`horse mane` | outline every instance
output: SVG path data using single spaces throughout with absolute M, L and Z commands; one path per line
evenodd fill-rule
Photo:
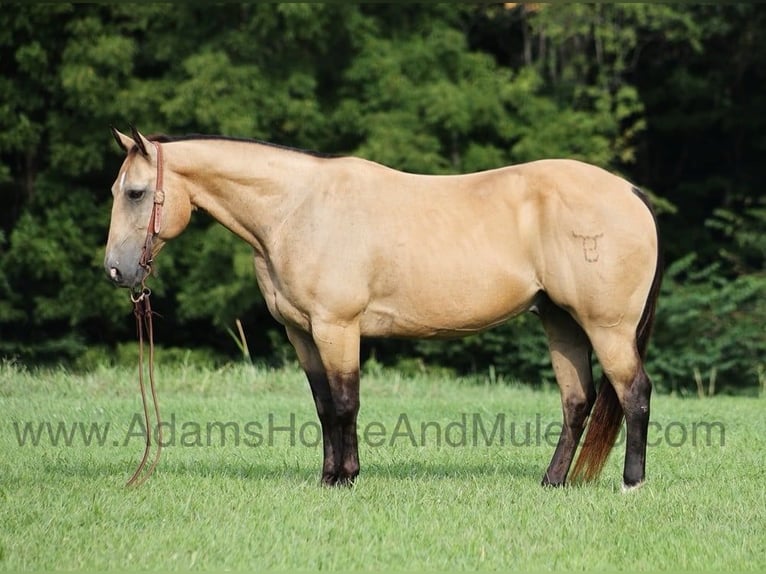
M 199 140 L 202 141 L 228 141 L 249 144 L 254 144 L 268 146 L 274 148 L 303 154 L 319 158 L 329 159 L 339 157 L 338 155 L 283 145 L 256 139 L 218 135 L 200 134 L 192 133 L 183 135 L 175 136 L 164 134 L 154 134 L 147 137 L 150 141 L 155 141 L 159 143 L 168 143 Z

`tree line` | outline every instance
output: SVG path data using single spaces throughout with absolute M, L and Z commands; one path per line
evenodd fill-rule
M 134 124 L 146 133 L 212 133 L 252 138 L 329 153 L 358 155 L 407 171 L 441 174 L 467 172 L 548 157 L 569 157 L 591 162 L 627 177 L 650 195 L 658 211 L 667 269 L 648 366 L 657 385 L 669 391 L 708 393 L 720 388 L 751 392 L 766 385 L 766 297 L 766 194 L 765 131 L 766 9 L 758 4 L 218 4 L 114 4 L 7 4 L 0 14 L 0 354 L 29 364 L 62 363 L 84 368 L 125 355 L 134 333 L 126 294 L 111 287 L 101 268 L 111 200 L 109 190 L 122 158 L 107 129 Z M 254 280 L 250 248 L 203 214 L 196 214 L 188 231 L 162 252 L 153 286 L 158 311 L 157 336 L 173 359 L 191 351 L 196 360 L 221 361 L 238 357 L 242 343 L 234 324 L 240 318 L 254 360 L 279 363 L 293 358 L 279 326 L 269 317 Z M 552 379 L 543 334 L 535 318 L 524 316 L 497 329 L 455 342 L 368 341 L 363 349 L 369 365 L 396 365 L 401 369 L 446 368 L 458 373 L 487 372 L 493 380 L 514 377 L 531 383 Z

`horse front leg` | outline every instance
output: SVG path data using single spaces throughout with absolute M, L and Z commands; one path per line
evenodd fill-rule
M 360 468 L 358 452 L 357 419 L 360 406 L 359 389 L 359 370 L 360 332 L 358 323 L 319 322 L 315 319 L 312 323 L 312 338 L 318 350 L 326 375 L 334 415 L 329 430 L 329 437 L 333 445 L 335 457 L 334 476 L 327 477 L 326 483 L 330 484 L 351 485 L 359 473 Z
M 294 328 L 287 327 L 286 331 L 289 340 L 295 349 L 300 364 L 306 375 L 315 404 L 322 431 L 323 449 L 322 482 L 328 485 L 336 484 L 342 453 L 342 448 L 337 430 L 336 414 L 326 373 L 317 348 L 309 334 Z
M 301 365 L 307 377 L 315 403 L 322 430 L 324 455 L 322 471 L 322 483 L 329 486 L 351 484 L 359 473 L 358 445 L 356 421 L 359 409 L 359 341 L 358 330 L 329 327 L 321 330 L 318 336 L 287 327 L 288 338 L 295 348 Z M 355 342 L 353 336 L 356 331 Z

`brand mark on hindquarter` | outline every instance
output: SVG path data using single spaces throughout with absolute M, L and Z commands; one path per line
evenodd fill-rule
M 582 242 L 583 255 L 586 262 L 593 263 L 597 262 L 599 260 L 598 241 L 605 234 L 601 233 L 594 235 L 582 235 L 572 231 L 574 237 L 581 240 Z

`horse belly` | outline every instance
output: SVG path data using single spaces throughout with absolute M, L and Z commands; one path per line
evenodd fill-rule
M 458 337 L 482 331 L 499 324 L 529 308 L 539 288 L 532 277 L 526 277 L 522 274 L 497 272 L 489 274 L 468 276 L 453 274 L 417 284 L 403 280 L 397 289 L 386 296 L 371 300 L 361 317 L 362 336 L 415 338 L 438 337 Z

